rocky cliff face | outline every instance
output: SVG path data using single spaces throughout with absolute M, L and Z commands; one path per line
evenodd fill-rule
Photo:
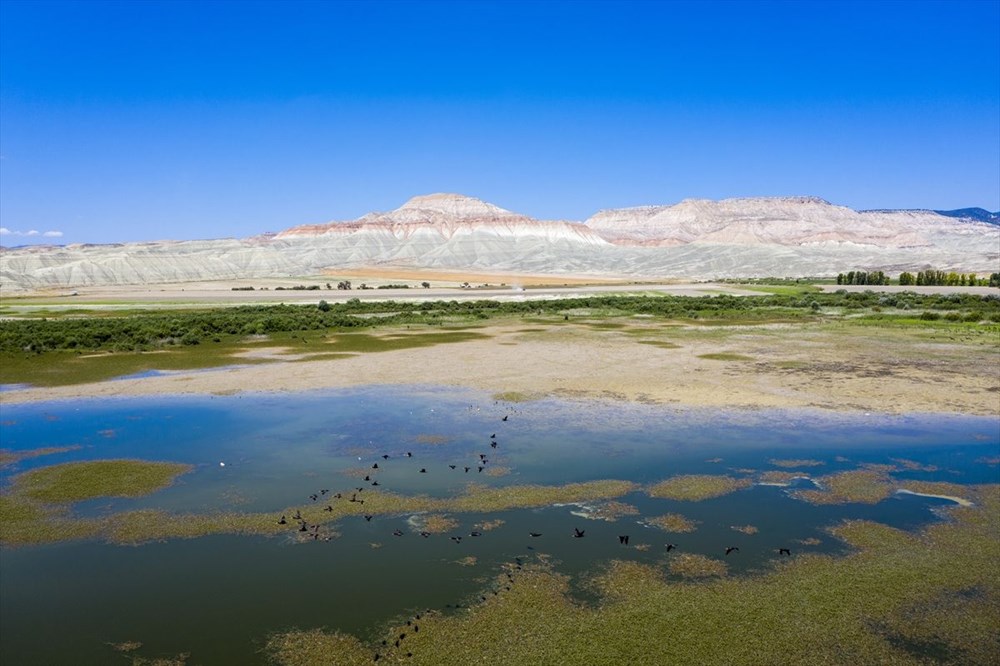
M 856 211 L 807 197 L 683 201 L 679 204 L 600 211 L 584 223 L 536 220 L 469 197 L 449 193 L 416 197 L 392 212 L 368 214 L 356 220 L 294 227 L 277 234 L 240 240 L 186 241 L 106 245 L 45 246 L 5 249 L 0 252 L 0 287 L 5 292 L 102 284 L 140 284 L 246 278 L 307 276 L 331 270 L 373 265 L 449 270 L 698 279 L 731 277 L 828 275 L 850 269 L 897 271 L 933 268 L 992 273 L 1000 260 L 1000 227 L 986 223 L 947 217 L 928 211 Z

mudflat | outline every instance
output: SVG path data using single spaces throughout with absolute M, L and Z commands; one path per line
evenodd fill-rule
M 957 339 L 946 331 L 852 326 L 838 323 L 695 326 L 654 323 L 638 316 L 607 322 L 534 323 L 506 320 L 462 328 L 478 335 L 456 342 L 385 351 L 340 354 L 336 337 L 307 351 L 260 346 L 246 353 L 266 363 L 193 371 L 178 371 L 158 376 L 6 392 L 2 401 L 9 403 L 59 399 L 166 394 L 230 394 L 248 391 L 285 392 L 366 385 L 444 385 L 492 391 L 526 399 L 547 395 L 597 397 L 701 407 L 798 408 L 889 413 L 930 412 L 995 415 L 1000 411 L 1000 348 L 990 332 Z M 375 335 L 396 337 L 422 333 L 427 329 L 379 328 Z

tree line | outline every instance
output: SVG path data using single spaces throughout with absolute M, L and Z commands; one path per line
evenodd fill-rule
M 902 286 L 979 286 L 1000 287 L 1000 273 L 993 273 L 988 277 L 980 278 L 974 273 L 967 273 L 948 272 L 932 269 L 928 269 L 914 274 L 910 272 L 903 272 L 898 276 L 897 283 Z M 882 271 L 864 271 L 858 270 L 845 273 L 838 273 L 836 280 L 837 285 L 888 285 L 892 283 L 890 278 Z

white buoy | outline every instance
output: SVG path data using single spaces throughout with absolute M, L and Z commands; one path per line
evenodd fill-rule
M 220 462 L 219 465 L 221 467 L 225 467 L 225 463 L 224 462 Z

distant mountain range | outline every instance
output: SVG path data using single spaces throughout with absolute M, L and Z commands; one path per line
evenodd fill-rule
M 139 284 L 343 274 L 360 267 L 611 277 L 704 279 L 738 277 L 834 275 L 845 270 L 883 270 L 889 273 L 929 268 L 984 273 L 995 272 L 1000 261 L 1000 225 L 995 214 L 977 208 L 954 211 L 855 211 L 811 196 L 682 201 L 674 205 L 602 210 L 584 222 L 537 220 L 471 197 L 454 194 L 435 194 L 415 197 L 393 212 L 368 214 L 355 220 L 296 226 L 281 232 L 240 239 L 177 241 L 100 245 L 36 246 L 0 250 L 0 286 L 5 292 L 104 284 Z
M 944 216 L 956 218 L 973 220 L 998 225 L 1000 225 L 1000 212 L 991 212 L 979 207 L 967 208 L 945 211 L 933 211 Z

